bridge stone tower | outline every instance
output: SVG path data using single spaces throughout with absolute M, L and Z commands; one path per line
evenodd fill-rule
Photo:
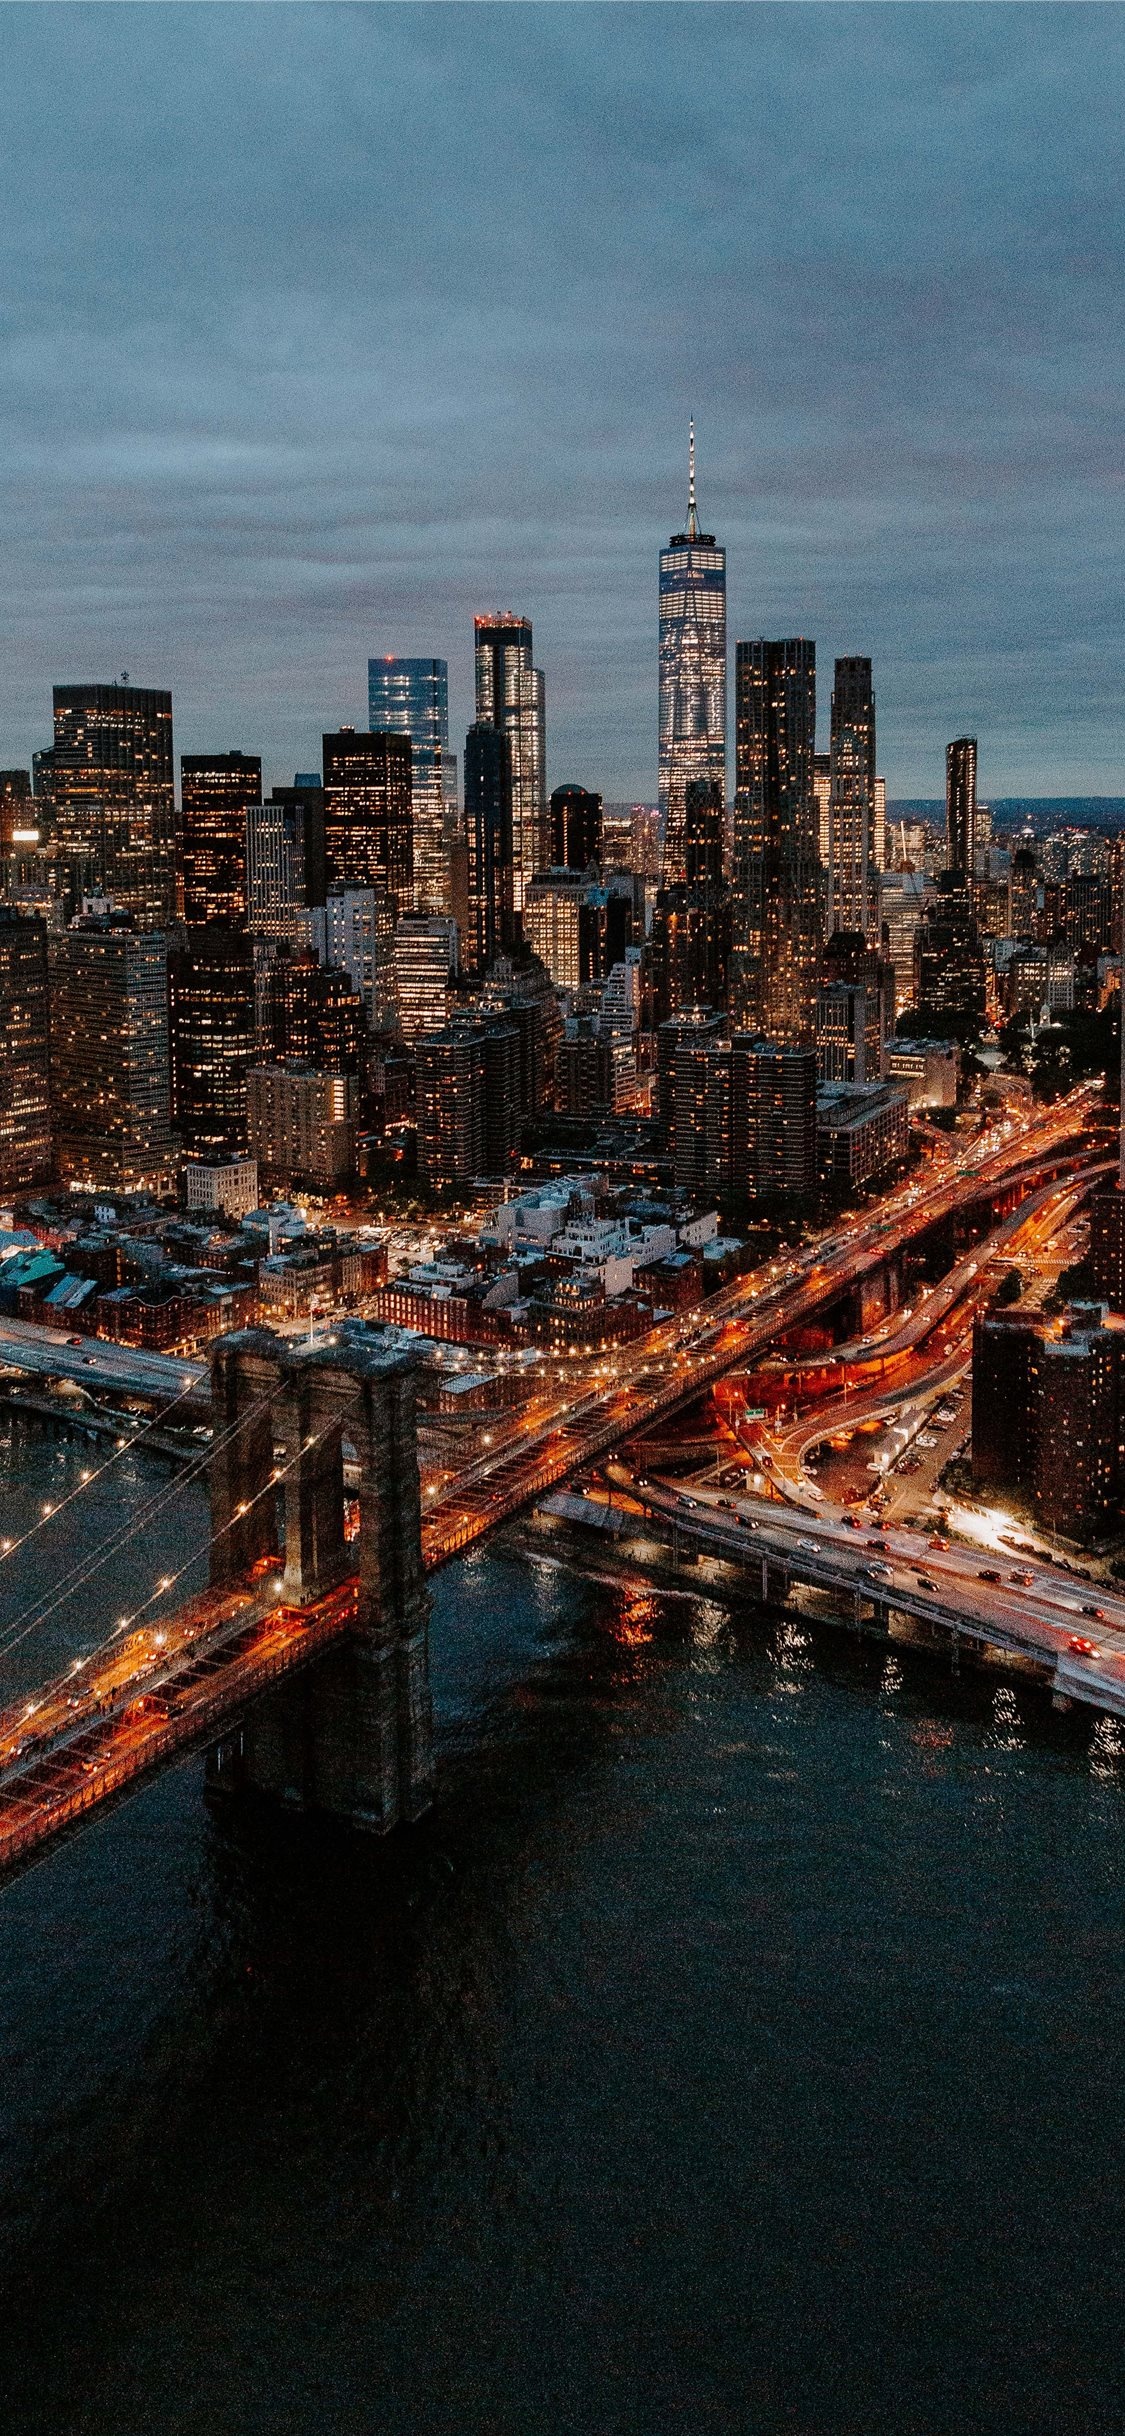
M 239 1578 L 277 1545 L 277 1504 L 284 1500 L 284 1598 L 295 1605 L 318 1598 L 358 1569 L 358 1612 L 349 1638 L 249 1708 L 236 1739 L 220 1745 L 210 1769 L 213 1788 L 238 1778 L 296 1807 L 317 1808 L 378 1833 L 421 1814 L 431 1800 L 433 1775 L 428 1647 L 429 1600 L 422 1567 L 413 1356 L 387 1352 L 362 1323 L 344 1323 L 335 1341 L 304 1346 L 255 1328 L 218 1340 L 210 1357 L 215 1451 L 211 1463 L 211 1577 L 217 1584 Z M 349 1546 L 344 1533 L 344 1441 L 351 1445 L 358 1465 L 359 1538 Z

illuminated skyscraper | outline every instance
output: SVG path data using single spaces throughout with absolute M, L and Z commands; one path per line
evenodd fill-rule
M 181 757 L 181 789 L 182 811 L 180 846 L 184 921 L 190 926 L 216 922 L 243 928 L 247 917 L 247 826 L 249 812 L 261 802 L 261 759 L 233 751 L 226 754 Z
M 299 935 L 299 914 L 324 904 L 326 891 L 324 790 L 319 780 L 297 778 L 292 787 L 274 787 L 267 801 L 249 806 L 247 817 L 248 926 L 256 937 L 291 940 Z
M 64 1183 L 83 1189 L 165 1192 L 174 1178 L 175 1162 L 170 1123 L 168 942 L 164 933 L 137 933 L 126 914 L 85 915 L 49 943 L 52 1123 L 56 1169 Z
M 171 953 L 168 974 L 171 1101 L 173 1123 L 188 1150 L 211 1155 L 241 1150 L 247 1141 L 247 1076 L 255 1055 L 252 944 L 243 929 L 217 923 L 191 929 L 185 944 Z
M 470 968 L 484 972 L 500 950 L 513 944 L 514 914 L 514 840 L 512 750 L 508 734 L 494 723 L 478 721 L 467 733 L 464 765 L 465 813 L 468 847 L 469 934 L 465 944 L 465 962 Z
M 699 528 L 695 488 L 694 426 L 689 431 L 689 493 L 687 525 L 659 554 L 659 799 L 664 822 L 663 880 L 666 886 L 684 881 L 684 794 L 689 780 L 702 779 L 716 783 L 724 799 L 726 782 L 726 585 L 725 550 Z
M 815 699 L 815 644 L 805 639 L 738 642 L 736 657 L 736 775 L 731 1002 L 739 1023 L 781 1042 L 810 1039 L 822 932 L 821 880 L 814 781 Z
M 446 660 L 389 656 L 368 660 L 370 730 L 407 734 L 412 746 L 412 801 L 415 899 L 421 913 L 447 913 L 449 908 L 449 873 L 447 823 L 447 783 L 443 765 L 448 756 L 448 670 Z
M 832 699 L 827 873 L 826 878 L 826 932 L 860 933 L 873 945 L 877 936 L 878 914 L 874 829 L 875 817 L 875 705 L 870 658 L 837 658 Z
M 411 741 L 403 734 L 383 731 L 359 733 L 348 728 L 323 737 L 324 806 L 327 871 L 330 885 L 381 890 L 390 898 L 396 919 L 413 910 L 413 849 L 411 807 Z
M 966 876 L 971 884 L 975 875 L 977 846 L 977 739 L 963 736 L 947 745 L 946 767 L 947 851 L 949 868 Z
M 102 896 L 135 916 L 139 930 L 162 928 L 175 917 L 175 818 L 171 695 L 134 687 L 122 684 L 57 686 L 54 690 L 54 751 L 37 757 L 37 771 L 52 804 L 58 855 L 73 867 L 77 889 Z
M 0 1034 L 4 1043 L 0 1061 L 0 1191 L 23 1188 L 49 1173 L 50 1160 L 49 1022 L 46 926 L 42 918 L 11 905 L 0 904 Z
M 531 621 L 509 613 L 475 618 L 476 724 L 499 728 L 508 738 L 511 755 L 513 903 L 517 918 L 522 912 L 526 892 L 536 872 L 546 867 L 550 858 L 546 797 L 545 700 L 543 673 L 532 665 L 533 639 Z M 465 769 L 466 817 L 468 821 L 469 777 Z

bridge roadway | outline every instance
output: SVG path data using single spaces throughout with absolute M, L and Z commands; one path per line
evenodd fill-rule
M 1082 1128 L 1092 1095 L 1084 1088 L 1056 1107 L 977 1143 L 955 1160 L 937 1188 L 908 1183 L 869 1213 L 858 1213 L 798 1253 L 784 1255 L 612 1356 L 565 1376 L 561 1390 L 498 1433 L 503 1442 L 433 1494 L 423 1518 L 423 1559 L 433 1571 L 591 1459 L 690 1401 L 728 1369 L 745 1362 L 912 1236 L 984 1194 L 1040 1172 Z M 124 1793 L 188 1746 L 215 1739 L 220 1728 L 265 1689 L 346 1636 L 356 1607 L 350 1583 L 296 1609 L 283 1604 L 274 1556 L 234 1591 L 209 1591 L 168 1617 L 115 1635 L 57 1681 L 0 1714 L 0 1869 L 23 1863 L 101 1804 Z
M 724 1497 L 708 1489 L 680 1490 L 638 1482 L 635 1494 L 645 1509 L 752 1579 L 758 1563 L 762 1592 L 780 1599 L 791 1582 L 843 1595 L 857 1625 L 867 1611 L 883 1618 L 891 1612 L 931 1626 L 956 1642 L 997 1649 L 1042 1669 L 1060 1695 L 1125 1717 L 1125 1600 L 1103 1586 L 1082 1583 L 1039 1560 L 1000 1553 L 983 1562 L 981 1553 L 895 1526 L 858 1528 L 842 1519 L 805 1513 L 751 1497 Z M 1085 1653 L 1072 1646 L 1078 1640 L 1090 1645 Z
M 73 1344 L 63 1331 L 5 1316 L 0 1317 L 0 1367 L 9 1366 L 24 1372 L 72 1380 L 87 1388 L 100 1387 L 162 1399 L 167 1402 L 195 1399 L 206 1405 L 210 1391 L 207 1367 L 192 1361 L 121 1345 L 107 1339 L 85 1337 Z

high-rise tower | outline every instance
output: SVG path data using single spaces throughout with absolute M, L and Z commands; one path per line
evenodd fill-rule
M 815 644 L 801 638 L 739 642 L 736 654 L 736 777 L 731 1000 L 739 1022 L 776 1040 L 799 1041 L 811 1036 L 823 917 L 814 776 L 815 710 Z
M 664 824 L 663 877 L 666 886 L 684 881 L 684 809 L 686 785 L 695 778 L 715 782 L 726 797 L 726 554 L 713 535 L 700 531 L 696 502 L 694 425 L 689 428 L 689 495 L 686 527 L 659 554 L 659 795 Z
M 447 793 L 443 765 L 448 756 L 448 668 L 445 660 L 388 656 L 369 659 L 369 730 L 408 734 L 412 750 L 412 807 L 415 898 L 422 913 L 449 912 L 449 840 L 447 836 Z
M 875 851 L 875 710 L 871 659 L 864 657 L 837 658 L 832 699 L 826 905 L 826 931 L 861 934 L 873 945 L 878 935 L 877 865 Z
M 52 800 L 58 854 L 73 870 L 77 892 L 97 893 L 135 916 L 139 930 L 163 927 L 175 917 L 175 817 L 171 697 L 168 692 L 138 688 L 122 683 L 54 687 L 54 749 L 36 759 L 40 777 Z
M 962 736 L 947 745 L 946 765 L 947 847 L 949 868 L 963 874 L 971 885 L 974 879 L 977 847 L 977 739 Z
M 532 664 L 532 626 L 529 619 L 506 613 L 475 618 L 476 724 L 497 727 L 508 737 L 511 754 L 513 909 L 519 918 L 531 880 L 549 861 L 545 757 L 545 698 L 543 672 Z M 466 817 L 468 821 L 468 777 L 466 773 Z
M 233 750 L 225 754 L 181 757 L 182 812 L 180 850 L 184 920 L 189 926 L 218 922 L 244 929 L 247 915 L 247 828 L 250 811 L 261 804 L 261 759 Z

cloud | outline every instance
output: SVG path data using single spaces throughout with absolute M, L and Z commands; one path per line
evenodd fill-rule
M 278 776 L 315 760 L 320 729 L 362 714 L 369 651 L 437 651 L 450 658 L 456 743 L 470 714 L 472 611 L 505 604 L 530 613 L 548 682 L 549 768 L 626 795 L 655 786 L 655 551 L 683 513 L 685 421 L 697 414 L 704 513 L 727 544 L 731 633 L 814 633 L 826 701 L 835 650 L 874 653 L 883 762 L 893 793 L 940 792 L 945 736 L 975 725 L 989 791 L 1117 791 L 1125 759 L 1118 637 L 1123 213 L 1116 162 L 1125 65 L 1122 17 L 1099 7 L 524 7 L 69 8 L 0 11 L 0 123 L 7 193 L 0 256 L 0 761 L 26 760 L 49 731 L 51 683 L 120 667 L 172 687 L 181 749 L 239 742 Z

